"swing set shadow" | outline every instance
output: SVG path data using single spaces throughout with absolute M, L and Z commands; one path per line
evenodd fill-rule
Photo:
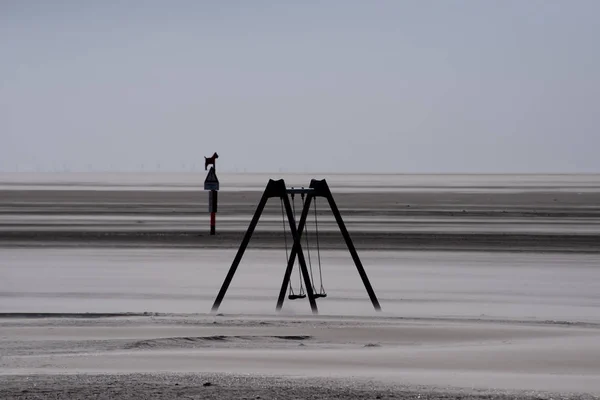
M 288 297 L 290 300 L 308 297 L 310 306 L 313 314 L 318 314 L 316 299 L 327 296 L 323 288 L 321 274 L 321 286 L 319 292 L 317 292 L 311 279 L 312 275 L 312 263 L 310 259 L 310 250 L 308 246 L 311 274 L 309 274 L 301 244 L 302 233 L 305 231 L 306 223 L 311 203 L 314 199 L 315 205 L 315 224 L 316 224 L 316 197 L 322 197 L 327 200 L 342 235 L 367 292 L 376 311 L 380 311 L 381 307 L 369 280 L 328 185 L 326 180 L 318 180 L 312 179 L 308 188 L 287 188 L 283 179 L 277 180 L 270 179 L 268 182 L 244 237 L 212 307 L 212 312 L 217 312 L 242 258 L 265 207 L 269 199 L 279 197 L 282 204 L 282 215 L 285 210 L 293 240 L 292 249 L 288 259 L 287 250 L 287 239 L 285 239 L 287 266 L 277 301 L 276 310 L 281 311 L 288 286 L 290 284 L 290 293 Z M 291 274 L 297 257 L 300 267 L 300 274 L 306 288 L 306 295 L 301 289 L 298 295 L 294 294 L 290 282 Z M 296 226 L 295 206 L 291 205 L 289 195 L 294 199 L 294 194 L 300 194 L 304 200 L 300 220 Z M 318 225 L 315 225 L 317 233 L 317 250 L 319 254 L 319 273 L 321 273 L 320 252 L 318 241 Z M 285 230 L 285 217 L 283 222 Z

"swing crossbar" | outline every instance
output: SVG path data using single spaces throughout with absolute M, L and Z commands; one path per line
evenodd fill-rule
M 314 193 L 316 189 L 312 188 L 295 188 L 291 187 L 293 188 L 286 188 L 286 193 L 289 194 L 303 194 Z

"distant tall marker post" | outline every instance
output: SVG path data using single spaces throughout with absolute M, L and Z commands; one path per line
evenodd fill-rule
M 216 223 L 217 201 L 217 193 L 219 189 L 219 182 L 215 172 L 216 162 L 216 158 L 219 156 L 215 153 L 212 157 L 208 158 L 205 157 L 205 169 L 209 164 L 213 164 L 212 165 L 208 173 L 204 182 L 204 190 L 209 190 L 209 211 L 211 215 L 210 218 L 210 235 L 215 235 Z

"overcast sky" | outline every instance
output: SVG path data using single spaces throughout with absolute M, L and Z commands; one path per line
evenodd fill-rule
M 154 1 L 0 0 L 0 168 L 4 170 L 87 170 L 190 169 L 194 164 L 203 171 L 203 157 L 218 151 L 220 171 L 456 173 L 517 172 L 600 172 L 600 0 L 533 1 L 365 0 L 289 1 L 280 0 Z

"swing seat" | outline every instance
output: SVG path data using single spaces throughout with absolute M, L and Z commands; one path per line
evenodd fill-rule
M 316 298 L 323 298 L 327 297 L 327 294 L 325 293 L 315 293 L 314 296 Z
M 288 299 L 293 300 L 298 299 L 302 299 L 306 297 L 306 295 L 304 294 L 297 294 L 299 295 L 294 294 L 290 294 L 288 297 Z

